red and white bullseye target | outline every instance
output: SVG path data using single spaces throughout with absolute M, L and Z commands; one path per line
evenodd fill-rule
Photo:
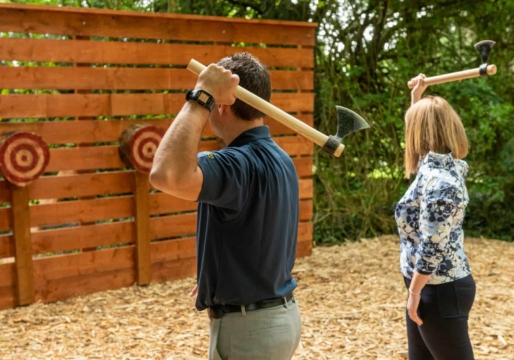
M 153 159 L 160 142 L 164 135 L 164 130 L 154 126 L 146 126 L 141 128 L 134 133 L 130 143 L 130 159 L 133 166 L 138 170 L 144 172 L 150 172 L 152 167 Z
M 47 144 L 38 136 L 30 133 L 20 132 L 15 132 L 1 136 L 0 144 L 0 170 L 5 178 L 11 183 L 20 186 L 24 186 L 41 176 L 49 163 L 50 156 Z

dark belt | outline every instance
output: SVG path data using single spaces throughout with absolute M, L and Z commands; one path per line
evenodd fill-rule
M 274 300 L 268 301 L 261 301 L 245 305 L 245 311 L 251 311 L 269 308 L 284 305 L 284 298 L 287 303 L 293 299 L 294 302 L 294 297 L 293 293 L 291 293 L 285 297 Z M 242 312 L 242 308 L 241 305 L 231 305 L 227 304 L 225 305 L 216 305 L 208 308 L 207 310 L 209 318 L 214 319 L 218 319 L 222 317 L 227 313 Z

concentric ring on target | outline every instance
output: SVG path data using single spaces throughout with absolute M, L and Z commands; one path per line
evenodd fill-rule
M 135 169 L 141 172 L 148 173 L 150 172 L 152 167 L 154 156 L 158 148 L 160 142 L 165 134 L 165 130 L 160 127 L 148 124 L 136 123 L 124 129 L 120 135 L 118 152 L 121 160 L 126 167 Z
M 18 186 L 25 186 L 36 179 L 43 174 L 50 160 L 50 155 L 48 147 L 41 137 L 31 133 L 21 132 L 13 132 L 0 135 L 0 170 L 3 176 L 11 183 Z

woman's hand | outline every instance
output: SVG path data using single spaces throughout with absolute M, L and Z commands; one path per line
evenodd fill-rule
M 424 84 L 423 80 L 427 77 L 423 74 L 420 74 L 416 77 L 410 80 L 414 83 L 414 87 L 411 92 L 411 105 L 413 105 L 420 100 L 423 93 L 426 89 L 428 87 Z
M 419 317 L 417 313 L 417 312 L 419 305 L 421 296 L 419 295 L 412 295 L 410 292 L 409 295 L 407 304 L 407 308 L 408 314 L 410 319 L 420 326 L 424 323 L 423 322 Z
M 195 297 L 197 295 L 198 291 L 197 285 L 195 285 L 195 286 L 192 290 L 189 295 L 191 297 Z

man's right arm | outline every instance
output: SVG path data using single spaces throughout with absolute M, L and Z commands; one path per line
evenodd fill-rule
M 196 200 L 203 186 L 204 176 L 197 164 L 197 154 L 202 132 L 210 116 L 209 110 L 196 103 L 186 102 L 167 132 L 159 145 L 155 155 L 150 176 L 150 181 L 155 188 L 171 195 L 188 200 Z M 204 90 L 211 94 L 218 105 L 230 105 L 235 102 L 234 91 L 239 81 L 239 77 L 216 65 L 212 64 L 205 68 L 200 74 L 195 88 Z M 212 111 L 218 111 L 216 106 Z

